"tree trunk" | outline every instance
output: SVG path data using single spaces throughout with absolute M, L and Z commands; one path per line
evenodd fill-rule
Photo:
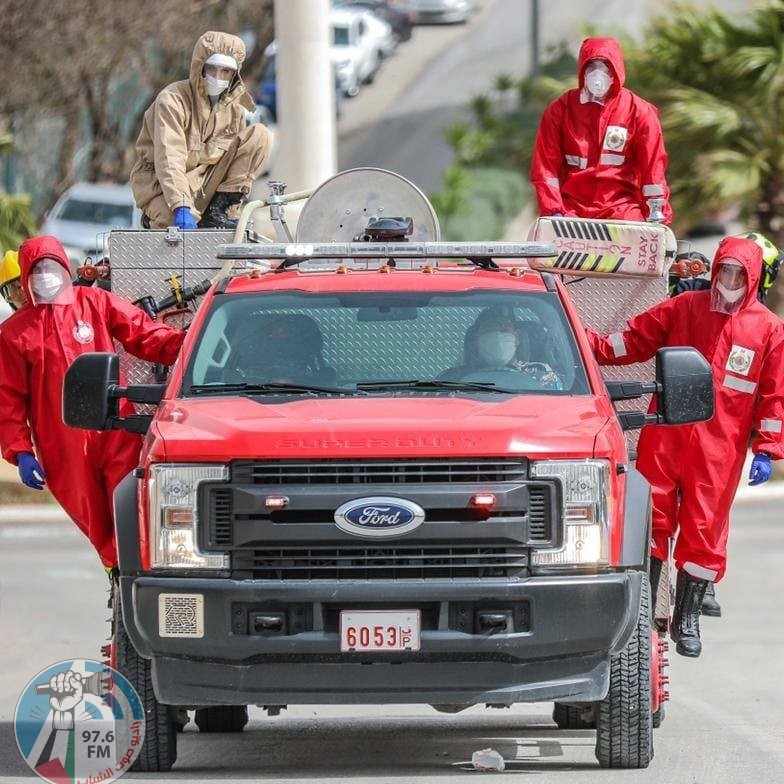
M 74 99 L 65 99 L 63 112 L 64 128 L 60 142 L 55 177 L 50 202 L 45 209 L 48 209 L 65 190 L 72 185 L 75 179 L 75 173 L 73 164 L 75 154 L 81 138 L 81 105 L 79 101 Z

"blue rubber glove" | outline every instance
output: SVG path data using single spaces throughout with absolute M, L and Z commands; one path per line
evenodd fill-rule
M 32 453 L 24 452 L 17 455 L 17 464 L 21 481 L 30 488 L 40 490 L 44 488 L 45 473 Z
M 753 459 L 749 476 L 749 484 L 753 486 L 761 484 L 769 480 L 771 476 L 772 469 L 770 456 L 765 453 L 757 453 Z
M 192 230 L 197 229 L 197 223 L 189 207 L 182 206 L 175 209 L 173 215 L 175 226 L 183 230 Z

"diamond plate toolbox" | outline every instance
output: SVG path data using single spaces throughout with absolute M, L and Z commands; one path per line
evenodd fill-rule
M 567 291 L 584 325 L 604 335 L 624 330 L 629 319 L 667 298 L 667 277 L 645 278 L 597 278 L 565 279 Z M 601 368 L 603 378 L 610 380 L 631 380 L 652 381 L 655 376 L 655 360 L 622 366 L 606 366 Z M 620 401 L 615 404 L 616 408 L 623 411 L 647 410 L 651 396 L 646 396 L 638 400 Z M 627 431 L 626 438 L 630 448 L 636 447 L 640 431 Z
M 183 287 L 190 287 L 216 275 L 223 264 L 217 258 L 218 246 L 232 241 L 234 233 L 220 230 L 174 231 L 167 230 L 113 230 L 109 236 L 109 255 L 111 263 L 111 292 L 132 301 L 149 294 L 158 301 L 171 294 L 169 279 L 177 274 Z M 130 384 L 154 382 L 151 364 L 127 354 L 118 346 L 123 370 Z

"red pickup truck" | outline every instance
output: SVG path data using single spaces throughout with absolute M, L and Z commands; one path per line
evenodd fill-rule
M 85 354 L 72 365 L 65 384 L 64 413 L 71 426 L 99 429 L 122 427 L 147 432 L 140 468 L 119 485 L 115 504 L 120 576 L 115 611 L 115 664 L 133 681 L 147 708 L 146 738 L 139 768 L 166 771 L 176 759 L 176 707 L 194 709 L 201 730 L 242 730 L 251 704 L 276 712 L 287 704 L 425 703 L 449 712 L 480 703 L 499 708 L 520 702 L 554 701 L 560 726 L 596 726 L 596 757 L 604 767 L 645 768 L 653 755 L 652 727 L 662 699 L 658 639 L 652 628 L 648 572 L 650 488 L 631 462 L 622 430 L 654 419 L 677 424 L 711 416 L 711 374 L 701 355 L 690 349 L 664 349 L 657 358 L 657 381 L 604 383 L 566 288 L 557 276 L 506 260 L 503 243 L 485 252 L 441 243 L 446 254 L 471 256 L 461 263 L 403 262 L 387 247 L 361 250 L 366 270 L 336 259 L 313 265 L 314 246 L 265 246 L 272 270 L 228 276 L 211 287 L 197 313 L 167 384 L 120 387 L 117 355 Z M 617 413 L 612 401 L 637 397 L 654 391 L 660 414 Z M 119 419 L 118 398 L 157 404 L 154 413 Z M 331 256 L 350 255 L 357 243 L 338 246 Z

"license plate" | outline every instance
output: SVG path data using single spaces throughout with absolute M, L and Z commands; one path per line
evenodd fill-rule
M 365 651 L 420 651 L 420 633 L 421 623 L 419 610 L 405 611 L 340 611 L 340 652 Z

